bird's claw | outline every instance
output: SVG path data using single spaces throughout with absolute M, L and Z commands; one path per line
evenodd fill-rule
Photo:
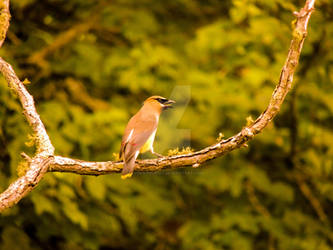
M 159 158 L 164 158 L 164 156 L 160 154 L 153 151 L 151 151 L 151 153 Z

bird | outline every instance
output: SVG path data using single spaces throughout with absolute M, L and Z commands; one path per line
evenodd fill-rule
M 158 157 L 164 157 L 160 154 L 154 152 L 153 145 L 158 124 L 160 115 L 162 111 L 171 108 L 175 101 L 165 98 L 161 96 L 151 96 L 144 101 L 143 105 L 139 111 L 130 119 L 125 129 L 122 139 L 120 152 L 118 157 L 124 162 L 123 167 L 121 178 L 123 179 L 130 178 L 134 172 L 135 161 L 139 154 L 149 151 Z

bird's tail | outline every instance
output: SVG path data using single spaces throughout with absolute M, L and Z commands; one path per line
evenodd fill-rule
M 134 170 L 135 162 L 136 159 L 135 154 L 129 159 L 125 160 L 124 159 L 124 164 L 123 169 L 121 174 L 121 178 L 123 179 L 130 178 L 132 175 Z

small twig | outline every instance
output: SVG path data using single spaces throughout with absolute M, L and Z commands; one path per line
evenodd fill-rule
M 31 157 L 26 154 L 27 153 L 21 152 L 21 154 L 20 154 L 23 159 L 25 159 L 29 164 L 32 160 Z
M 248 196 L 248 198 L 252 206 L 258 214 L 259 214 L 265 217 L 266 218 L 271 218 L 271 214 L 270 213 L 264 205 L 262 205 L 262 204 L 255 193 L 255 190 L 252 184 L 248 179 L 245 183 L 245 189 Z M 268 250 L 274 250 L 275 248 L 275 237 L 270 233 L 269 232 L 268 241 Z
M 304 176 L 299 172 L 295 172 L 293 176 L 302 193 L 305 197 L 310 203 L 320 220 L 320 221 L 324 223 L 328 223 L 328 219 L 326 214 L 324 211 L 320 202 L 317 198 L 312 192 L 310 188 L 306 182 Z
M 245 189 L 247 193 L 249 200 L 253 207 L 257 212 L 265 217 L 270 217 L 270 213 L 269 212 L 261 203 L 257 197 L 255 193 L 254 187 L 253 186 L 250 181 L 246 181 L 245 184 Z

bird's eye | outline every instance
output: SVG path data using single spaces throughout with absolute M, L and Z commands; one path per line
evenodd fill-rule
M 169 100 L 161 98 L 156 98 L 156 100 L 162 104 L 163 104 Z

